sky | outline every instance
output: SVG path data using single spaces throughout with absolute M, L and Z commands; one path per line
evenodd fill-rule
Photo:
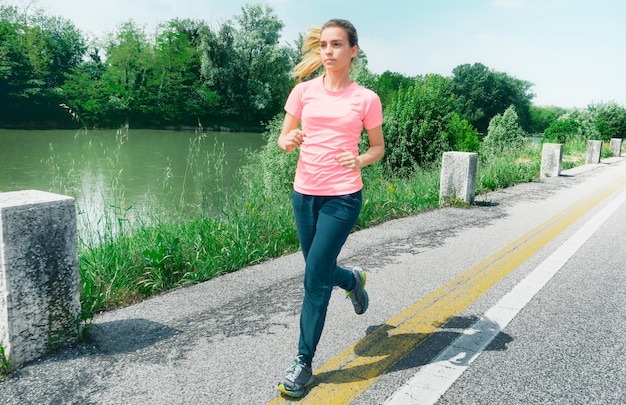
M 106 33 L 114 32 L 121 23 L 131 20 L 153 33 L 157 24 L 176 18 L 188 18 L 205 21 L 214 28 L 238 14 L 246 3 L 258 3 L 269 6 L 284 24 L 281 36 L 283 43 L 293 44 L 297 37 L 311 26 L 319 26 L 331 18 L 343 18 L 351 21 L 357 28 L 360 46 L 367 56 L 370 70 L 376 73 L 390 71 L 412 76 L 433 73 L 451 77 L 454 67 L 464 64 L 481 63 L 491 69 L 532 83 L 533 103 L 538 106 L 555 106 L 567 108 L 585 108 L 592 104 L 613 102 L 626 107 L 626 2 L 622 0 L 318 0 L 276 0 L 254 1 L 224 0 L 0 0 L 0 4 L 27 5 L 44 9 L 48 15 L 60 16 L 71 20 L 78 29 L 93 37 L 102 37 Z

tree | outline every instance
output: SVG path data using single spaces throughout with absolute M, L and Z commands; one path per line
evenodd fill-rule
M 107 109 L 109 118 L 118 125 L 131 122 L 135 125 L 140 126 L 145 123 L 145 117 L 150 105 L 143 97 L 149 96 L 146 87 L 149 71 L 154 66 L 152 49 L 148 45 L 147 37 L 143 29 L 137 26 L 133 21 L 129 20 L 121 25 L 116 33 L 108 38 L 105 48 L 107 56 L 107 69 L 103 76 L 103 90 L 109 97 Z
M 555 121 L 567 111 L 564 108 L 553 106 L 546 107 L 530 106 L 530 124 L 528 132 L 532 134 L 541 134 Z
M 0 123 L 4 125 L 18 121 L 20 117 L 18 106 L 28 99 L 29 90 L 32 85 L 28 83 L 33 77 L 33 69 L 30 63 L 24 44 L 24 39 L 20 32 L 25 32 L 28 28 L 23 18 L 14 7 L 2 7 L 0 9 L 0 113 L 2 117 Z
M 293 53 L 288 48 L 279 46 L 280 32 L 283 27 L 282 21 L 277 18 L 270 6 L 252 5 L 248 4 L 241 9 L 242 13 L 222 23 L 217 31 L 208 29 L 203 32 L 200 46 L 201 52 L 201 76 L 207 88 L 213 90 L 219 97 L 218 119 L 258 126 L 263 121 L 269 121 L 271 117 L 280 112 L 290 88 L 289 70 L 291 70 Z
M 106 67 L 101 58 L 97 48 L 93 48 L 89 53 L 89 59 L 84 61 L 82 64 L 74 68 L 68 73 L 66 82 L 62 85 L 63 95 L 63 104 L 74 113 L 73 117 L 77 120 L 84 126 L 96 126 L 101 125 L 107 121 L 107 115 L 106 106 L 108 102 L 108 98 L 102 90 L 102 77 L 106 69 Z
M 201 31 L 199 50 L 201 54 L 201 64 L 200 68 L 201 80 L 203 86 L 216 94 L 216 100 L 218 107 L 210 110 L 209 120 L 214 121 L 221 121 L 226 119 L 230 116 L 231 112 L 232 97 L 231 92 L 231 84 L 235 78 L 235 74 L 233 68 L 233 56 L 231 51 L 234 40 L 233 35 L 234 29 L 228 21 L 221 25 L 219 30 L 216 32 L 207 27 Z
M 175 19 L 160 25 L 162 31 L 157 35 L 154 52 L 154 65 L 147 85 L 154 98 L 153 103 L 156 111 L 153 121 L 159 125 L 196 125 L 204 120 L 208 111 L 217 105 L 218 99 L 217 94 L 204 86 L 201 77 L 201 58 L 200 45 L 203 32 L 207 29 L 206 24 L 197 21 Z
M 551 124 L 544 133 L 542 141 L 556 141 L 562 143 L 577 140 L 577 141 L 598 140 L 607 141 L 615 137 L 623 137 L 626 132 L 626 109 L 613 102 L 608 103 L 601 103 L 589 106 L 587 109 L 574 109 L 564 114 Z
M 381 103 L 385 106 L 391 103 L 396 96 L 400 88 L 406 88 L 412 85 L 416 78 L 414 77 L 408 77 L 396 72 L 392 72 L 387 70 L 380 75 L 377 85 L 375 90 L 381 99 Z
M 47 16 L 40 11 L 32 18 L 32 23 L 43 42 L 44 54 L 40 57 L 44 58 L 48 74 L 46 78 L 47 84 L 53 88 L 58 88 L 65 82 L 65 74 L 80 64 L 87 49 L 84 38 L 81 33 L 73 24 L 70 20 L 64 18 L 52 16 Z
M 66 73 L 79 64 L 86 47 L 81 34 L 69 20 L 46 16 L 39 12 L 32 17 L 19 13 L 15 7 L 0 6 L 0 77 L 3 83 L 0 87 L 0 106 L 5 116 L 0 120 L 3 124 L 24 125 L 39 125 L 43 122 L 56 122 L 68 120 L 59 107 L 61 94 L 60 87 L 64 82 Z
M 237 28 L 233 33 L 233 50 L 235 58 L 233 65 L 234 79 L 231 83 L 231 97 L 234 109 L 245 123 L 257 123 L 265 117 L 273 116 L 277 112 L 281 110 L 286 95 L 289 91 L 289 56 L 286 49 L 279 46 L 280 32 L 284 26 L 283 22 L 274 14 L 273 8 L 257 4 L 251 5 L 242 6 L 242 13 L 234 17 Z
M 451 91 L 456 97 L 456 110 L 477 129 L 484 133 L 488 128 L 489 122 L 496 114 L 503 113 L 509 106 L 514 105 L 523 128 L 528 128 L 530 124 L 530 109 L 531 101 L 534 96 L 530 91 L 532 84 L 528 82 L 514 78 L 504 73 L 492 71 L 480 63 L 460 65 L 453 69 L 453 76 L 451 86 Z

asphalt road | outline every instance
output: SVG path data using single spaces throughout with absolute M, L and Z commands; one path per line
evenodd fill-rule
M 566 172 L 561 176 L 478 196 L 475 207 L 441 209 L 390 222 L 351 235 L 339 259 L 344 266 L 361 266 L 368 272 L 369 312 L 357 317 L 341 291 L 334 291 L 314 366 L 317 382 L 300 402 L 318 404 L 438 403 L 443 404 L 626 404 L 626 359 L 624 330 L 626 326 L 626 205 L 619 200 L 626 191 L 626 158 L 621 157 Z M 0 384 L 0 404 L 258 404 L 291 402 L 277 396 L 274 388 L 296 353 L 303 264 L 300 253 L 256 265 L 205 283 L 180 289 L 126 308 L 98 315 L 90 332 L 91 340 L 25 365 Z M 563 263 L 550 267 L 550 277 L 522 289 L 527 298 L 514 294 L 518 308 L 500 302 L 557 258 Z M 460 343 L 465 336 L 480 336 L 482 344 Z M 437 365 L 443 372 L 427 373 Z

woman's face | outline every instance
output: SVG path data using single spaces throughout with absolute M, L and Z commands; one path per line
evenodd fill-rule
M 327 27 L 322 32 L 320 38 L 320 52 L 324 67 L 327 71 L 334 70 L 349 69 L 352 59 L 357 56 L 358 46 L 350 46 L 347 34 L 345 30 L 339 27 Z

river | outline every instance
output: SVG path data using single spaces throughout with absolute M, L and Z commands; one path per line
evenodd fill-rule
M 148 207 L 156 201 L 161 207 L 176 207 L 181 211 L 193 211 L 212 203 L 205 200 L 217 196 L 221 190 L 233 188 L 234 175 L 242 164 L 245 150 L 258 150 L 265 142 L 261 133 L 205 132 L 201 134 L 190 132 L 132 129 L 124 131 L 108 130 L 14 130 L 0 129 L 0 192 L 34 189 L 73 196 L 76 200 L 79 213 L 85 214 L 80 222 L 97 221 L 101 212 L 111 205 L 119 205 L 121 210 L 139 210 Z

